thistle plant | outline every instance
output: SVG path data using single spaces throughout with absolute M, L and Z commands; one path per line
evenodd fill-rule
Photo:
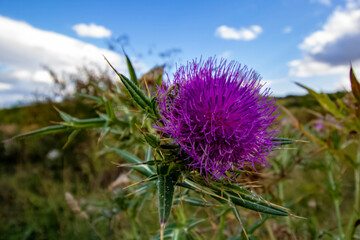
M 277 131 L 274 126 L 278 112 L 274 99 L 270 97 L 270 89 L 264 89 L 256 72 L 234 62 L 218 61 L 214 57 L 204 61 L 194 61 L 178 68 L 172 79 L 163 83 L 161 75 L 156 82 L 158 91 L 151 93 L 148 89 L 146 78 L 142 87 L 128 58 L 125 54 L 128 64 L 130 79 L 120 73 L 108 62 L 120 79 L 122 86 L 118 86 L 118 96 L 84 96 L 96 101 L 105 108 L 106 113 L 100 113 L 98 118 L 80 120 L 58 110 L 64 121 L 56 125 L 20 135 L 18 137 L 64 131 L 72 131 L 66 144 L 69 144 L 80 130 L 90 128 L 99 129 L 103 140 L 107 134 L 119 134 L 120 139 L 132 134 L 139 135 L 150 147 L 146 152 L 144 161 L 122 148 L 121 141 L 113 143 L 105 142 L 105 151 L 114 151 L 129 162 L 117 165 L 131 168 L 142 176 L 142 180 L 130 186 L 137 187 L 141 185 L 152 187 L 156 184 L 157 188 L 159 222 L 161 239 L 174 233 L 164 230 L 174 202 L 185 202 L 198 206 L 211 206 L 211 198 L 229 207 L 241 225 L 242 224 L 237 206 L 273 216 L 287 216 L 292 215 L 288 209 L 271 203 L 247 189 L 246 184 L 242 183 L 240 176 L 245 166 L 255 167 L 272 165 L 266 159 L 273 150 L 278 149 L 280 145 L 291 144 L 294 140 L 277 137 Z M 119 109 L 119 104 L 127 104 L 123 109 Z M 137 124 L 138 117 L 142 118 L 141 124 Z M 181 188 L 186 190 L 182 195 Z

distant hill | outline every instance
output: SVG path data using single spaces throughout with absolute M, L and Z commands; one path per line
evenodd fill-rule
M 71 100 L 68 99 L 60 103 L 46 102 L 38 102 L 27 106 L 2 109 L 0 109 L 0 129 L 1 135 L 8 137 L 12 135 L 42 127 L 61 120 L 53 105 L 65 112 L 66 112 L 81 119 L 82 118 L 96 117 L 95 111 L 100 109 L 94 109 L 91 103 L 83 99 L 76 98 Z M 319 112 L 323 112 L 322 108 L 319 105 L 314 97 L 308 94 L 303 96 L 290 95 L 285 97 L 277 98 L 277 104 L 283 106 L 291 111 L 301 122 L 305 122 L 314 118 L 308 111 L 308 109 Z M 332 100 L 343 97 L 347 92 L 338 92 L 329 95 Z

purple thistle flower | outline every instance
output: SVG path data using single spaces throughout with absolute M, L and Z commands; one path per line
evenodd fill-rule
M 187 165 L 199 170 L 200 174 L 209 175 L 217 179 L 224 177 L 229 178 L 225 175 L 225 171 L 241 168 L 247 165 L 255 167 L 255 162 L 265 166 L 270 166 L 266 158 L 272 150 L 275 144 L 272 140 L 278 131 L 267 129 L 273 125 L 277 115 L 277 107 L 274 99 L 269 97 L 269 89 L 261 90 L 263 85 L 259 83 L 260 77 L 252 70 L 248 70 L 246 66 L 243 67 L 235 62 L 228 63 L 222 59 L 218 65 L 215 58 L 211 58 L 206 61 L 194 61 L 177 69 L 170 87 L 162 86 L 157 93 L 162 125 L 158 124 L 157 128 L 161 130 L 179 144 L 189 156 L 186 160 Z

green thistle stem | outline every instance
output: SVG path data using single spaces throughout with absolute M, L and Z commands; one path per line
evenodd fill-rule
M 360 210 L 360 146 L 359 144 L 359 149 L 357 155 L 356 163 L 356 167 L 354 171 L 355 179 L 355 197 L 354 208 L 357 212 L 358 211 Z
M 338 233 L 340 238 L 342 238 L 343 235 L 342 224 L 340 209 L 340 202 L 338 198 L 339 197 L 335 195 L 337 191 L 333 175 L 331 168 L 331 160 L 329 154 L 326 155 L 327 163 L 327 170 L 329 182 L 331 188 L 333 201 L 334 201 L 335 210 L 336 214 L 338 229 Z
M 285 205 L 284 188 L 284 182 L 282 179 L 280 182 L 279 180 L 278 186 L 279 196 L 281 203 L 282 207 L 283 206 Z M 288 215 L 286 218 L 285 216 L 285 220 L 288 228 L 290 228 L 291 225 L 290 218 Z
M 137 239 L 139 238 L 136 236 L 140 235 L 138 233 L 137 225 L 136 227 L 137 224 L 134 217 L 130 217 L 130 219 L 129 217 L 130 221 L 132 233 L 136 238 Z
M 181 224 L 185 225 L 185 224 L 187 220 L 187 219 L 184 213 L 184 209 L 181 207 L 176 207 L 175 209 L 174 207 L 177 219 Z
M 283 179 L 278 182 L 278 187 L 279 197 L 281 204 L 282 205 L 284 206 L 285 205 L 285 201 L 284 188 L 285 179 Z M 281 151 L 281 166 L 283 169 L 286 168 L 288 159 L 288 149 L 285 149 Z M 288 135 L 290 124 L 288 120 L 287 123 L 285 126 L 284 131 L 284 135 Z M 290 217 L 286 217 L 285 219 L 287 226 L 287 228 L 290 228 L 291 224 L 290 219 Z M 281 169 L 278 169 L 278 174 L 280 174 Z
M 356 161 L 356 165 L 354 169 L 355 187 L 355 193 L 354 210 L 353 214 L 351 216 L 346 229 L 345 240 L 351 240 L 354 233 L 355 227 L 356 222 L 359 217 L 360 203 L 360 146 L 359 144 L 359 148 Z
M 335 210 L 336 212 L 337 220 L 339 235 L 341 239 L 343 235 L 342 224 L 341 218 L 340 207 L 340 201 L 338 199 L 334 199 Z
M 226 213 L 225 213 L 221 215 L 220 218 L 220 224 L 218 232 L 218 238 L 219 240 L 223 240 L 224 238 L 223 232 L 225 224 L 225 217 Z
M 265 226 L 267 231 L 269 235 L 270 236 L 268 236 L 270 240 L 276 240 L 276 239 L 275 237 L 272 229 L 269 222 L 267 222 L 269 221 L 265 222 Z
M 359 211 L 360 207 L 360 167 L 357 167 L 354 172 L 355 172 L 355 195 L 354 210 Z

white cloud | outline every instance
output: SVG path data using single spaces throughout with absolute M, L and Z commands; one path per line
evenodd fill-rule
M 215 35 L 221 38 L 231 40 L 239 40 L 248 41 L 256 39 L 263 31 L 261 27 L 257 25 L 253 25 L 248 28 L 243 27 L 239 29 L 234 28 L 226 26 L 227 25 L 222 25 L 216 29 Z
M 337 7 L 327 20 L 320 30 L 317 31 L 306 37 L 299 47 L 303 52 L 303 58 L 289 62 L 290 70 L 290 75 L 302 77 L 306 77 L 322 75 L 337 74 L 348 74 L 350 60 L 355 67 L 360 67 L 360 49 L 358 46 L 360 42 L 360 1 L 348 1 L 345 7 Z
M 61 76 L 65 72 L 69 74 L 77 73 L 80 67 L 97 65 L 101 69 L 109 68 L 102 55 L 105 55 L 113 65 L 121 72 L 127 73 L 126 60 L 115 52 L 99 48 L 95 46 L 54 32 L 41 30 L 34 27 L 25 22 L 17 21 L 6 17 L 0 16 L 0 67 L 0 81 L 3 91 L 5 87 L 7 91 L 0 93 L 0 104 L 11 99 L 19 99 L 19 96 L 28 96 L 35 92 L 42 93 L 49 93 L 53 80 L 43 66 L 46 66 Z M 135 70 L 143 72 L 148 68 L 143 64 L 133 59 Z M 17 98 L 8 98 L 12 94 Z M 7 94 L 6 100 L 3 94 Z
M 7 90 L 11 89 L 11 85 L 6 83 L 1 83 L 0 81 L 0 91 Z
M 78 36 L 84 37 L 101 38 L 110 37 L 112 33 L 111 32 L 111 31 L 103 26 L 97 25 L 93 23 L 87 24 L 81 23 L 73 26 L 72 29 L 76 32 Z
M 332 66 L 328 63 L 317 61 L 306 55 L 303 59 L 290 61 L 288 64 L 290 67 L 290 72 L 289 72 L 291 76 L 304 77 L 309 77 L 322 75 L 337 74 L 341 74 L 347 72 L 349 69 L 349 64 L 342 65 L 336 66 Z
M 49 72 L 45 70 L 35 70 L 31 71 L 22 69 L 24 70 L 16 70 L 11 73 L 11 76 L 17 79 L 21 79 L 23 81 L 35 82 L 39 82 L 51 84 L 53 81 Z
M 331 0 L 311 0 L 312 3 L 317 2 L 315 3 L 319 3 L 326 6 L 331 6 Z
M 283 29 L 283 33 L 286 34 L 288 34 L 292 32 L 292 27 L 291 26 L 287 26 Z
M 342 91 L 347 90 L 345 91 L 350 91 L 351 89 L 351 82 L 350 84 L 349 76 L 343 76 L 339 82 L 338 82 L 336 86 L 335 86 L 337 90 Z

